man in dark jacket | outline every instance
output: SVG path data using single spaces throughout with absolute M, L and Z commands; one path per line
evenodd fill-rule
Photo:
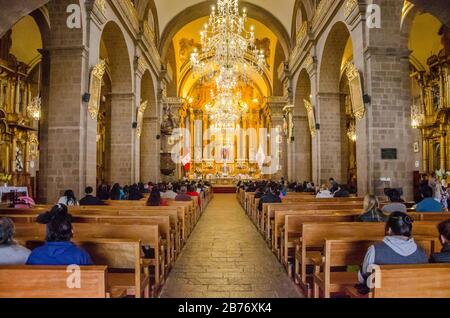
M 86 196 L 79 201 L 80 206 L 96 206 L 105 205 L 105 203 L 103 201 L 96 197 L 92 195 L 93 191 L 93 188 L 89 186 L 85 190 Z
M 261 197 L 260 202 L 259 200 L 258 210 L 261 212 L 263 209 L 263 204 L 266 203 L 281 203 L 282 201 L 280 197 L 280 195 L 277 184 L 272 184 L 269 189 L 268 193 Z

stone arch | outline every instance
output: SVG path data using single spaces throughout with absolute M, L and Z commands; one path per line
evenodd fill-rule
M 214 0 L 209 0 L 197 4 L 187 8 L 181 12 L 169 22 L 162 34 L 160 44 L 160 53 L 163 60 L 165 59 L 173 38 L 178 31 L 185 25 L 202 17 L 209 16 L 211 5 L 215 4 Z M 259 21 L 264 24 L 274 32 L 282 46 L 285 56 L 289 56 L 292 45 L 289 34 L 280 21 L 271 13 L 261 7 L 249 2 L 242 1 L 241 6 L 247 8 L 250 14 L 250 17 Z
M 446 0 L 436 0 L 432 1 L 424 0 L 409 0 L 410 2 L 426 12 L 430 13 L 438 19 L 444 24 L 450 28 L 450 2 Z
M 293 13 L 292 28 L 291 27 L 292 40 L 294 44 L 297 36 L 297 32 L 299 28 L 304 21 L 310 21 L 311 19 L 311 10 L 306 9 L 310 7 L 310 1 L 306 0 L 296 0 Z
M 0 6 L 2 9 L 0 13 L 0 37 L 2 37 L 17 21 L 33 12 L 48 3 L 51 0 L 31 0 L 27 1 L 26 5 L 20 2 L 13 2 L 5 0 L 0 1 Z
M 312 141 L 307 114 L 304 104 L 304 100 L 311 100 L 311 80 L 307 71 L 303 68 L 300 72 L 297 80 L 295 92 L 293 116 L 294 128 L 294 140 L 291 145 L 292 163 L 290 166 L 293 178 L 298 181 L 312 181 Z
M 101 39 L 104 51 L 100 53 L 106 61 L 108 67 L 111 84 L 111 92 L 107 97 L 110 102 L 111 116 L 111 129 L 110 148 L 111 153 L 109 177 L 111 182 L 117 182 L 121 184 L 130 184 L 132 181 L 132 174 L 134 162 L 133 157 L 134 142 L 135 138 L 132 127 L 135 112 L 134 108 L 135 102 L 135 95 L 133 89 L 133 82 L 132 67 L 129 55 L 129 51 L 125 37 L 119 25 L 110 20 L 105 26 L 101 35 Z
M 351 35 L 345 23 L 341 21 L 337 21 L 330 29 L 328 34 L 324 35 L 325 42 L 319 58 L 318 97 L 317 118 L 320 125 L 319 137 L 320 139 L 320 178 L 322 182 L 333 176 L 339 182 L 345 184 L 347 180 L 345 165 L 345 153 L 342 152 L 343 145 L 346 141 L 346 133 L 345 114 L 343 114 L 341 107 L 341 94 L 340 87 L 341 77 L 345 75 L 343 71 L 342 65 L 345 49 L 349 40 Z
M 128 47 L 122 30 L 116 22 L 110 21 L 105 26 L 102 33 L 101 40 L 104 44 L 107 51 L 107 62 L 111 74 L 112 88 L 112 93 L 128 93 L 132 92 L 133 88 L 132 74 L 131 72 L 132 68 L 129 55 Z
M 155 35 L 155 41 L 157 46 L 159 42 L 159 25 L 158 14 L 156 6 L 154 0 L 140 0 L 137 4 L 136 9 L 138 13 L 138 17 L 140 21 L 147 21 L 149 25 L 149 26 L 153 31 Z

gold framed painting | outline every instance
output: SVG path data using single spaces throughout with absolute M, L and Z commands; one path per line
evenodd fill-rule
M 362 80 L 359 71 L 354 64 L 350 62 L 347 66 L 346 74 L 349 82 L 350 96 L 352 104 L 352 108 L 354 117 L 359 120 L 364 118 L 365 112 L 365 107 L 362 86 Z

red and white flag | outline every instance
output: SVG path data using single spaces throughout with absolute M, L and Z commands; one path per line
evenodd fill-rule
M 181 161 L 187 173 L 188 170 L 189 172 L 191 161 L 191 156 L 189 151 L 182 159 Z

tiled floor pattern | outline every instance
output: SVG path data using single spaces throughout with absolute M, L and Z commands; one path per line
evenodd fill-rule
M 234 194 L 216 194 L 201 219 L 188 241 L 169 276 L 161 295 L 161 298 L 296 298 L 301 296 L 283 268 L 269 249 L 261 236 L 246 215 L 237 201 Z

